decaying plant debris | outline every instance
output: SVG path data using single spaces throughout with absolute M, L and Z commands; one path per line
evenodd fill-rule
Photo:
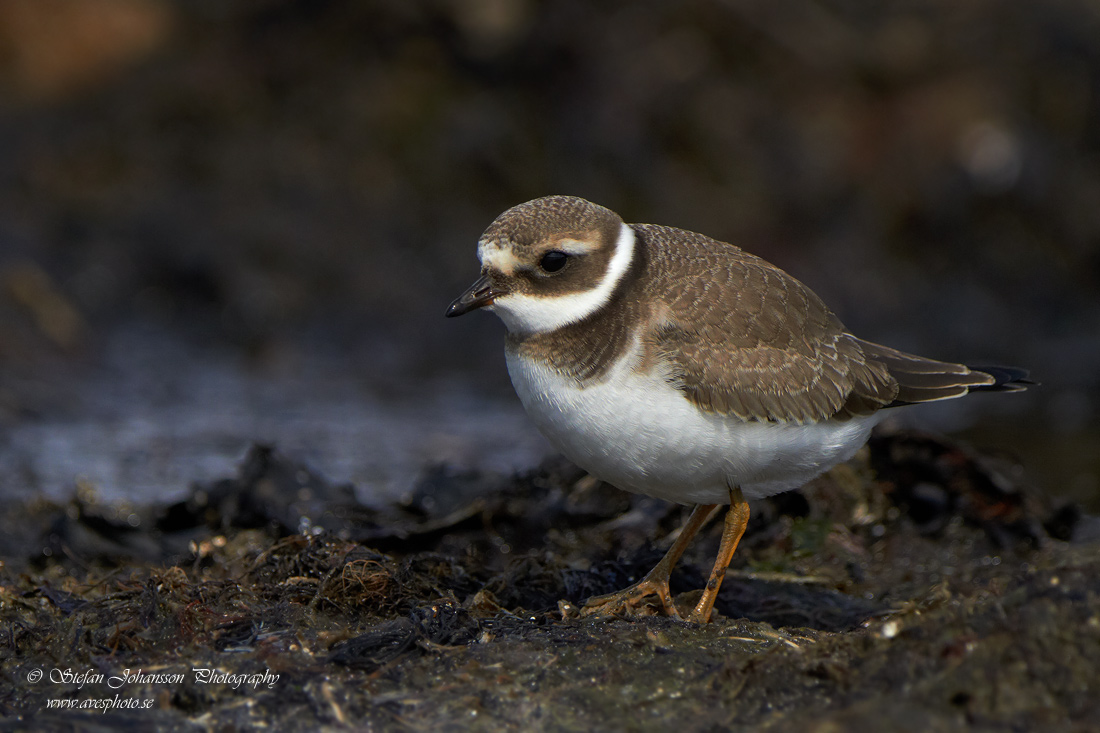
M 623 586 L 653 563 L 684 515 L 681 508 L 624 494 L 556 461 L 515 478 L 431 469 L 402 505 L 371 509 L 355 504 L 352 493 L 267 447 L 254 446 L 235 478 L 195 487 L 187 500 L 168 507 L 107 507 L 80 491 L 67 506 L 12 507 L 6 512 L 0 614 L 4 685 L 0 688 L 0 724 L 6 729 L 127 725 L 186 731 L 263 724 L 283 731 L 349 725 L 388 729 L 719 729 L 836 730 L 1061 729 L 1100 722 L 1100 701 L 1090 689 L 1100 677 L 1100 564 L 1094 522 L 1071 509 L 1050 507 L 1020 482 L 1011 467 L 931 435 L 879 434 L 861 456 L 801 490 L 759 503 L 718 602 L 716 622 L 704 627 L 655 616 L 631 620 L 563 621 L 558 606 Z M 109 690 L 105 683 L 29 681 L 34 669 L 120 675 L 126 670 L 183 675 L 177 683 L 137 682 Z M 692 547 L 672 581 L 681 604 L 701 585 L 720 530 L 715 527 Z M 96 712 L 49 709 L 47 700 L 112 697 L 151 699 L 149 709 Z M 239 684 L 202 682 L 192 668 L 217 670 Z

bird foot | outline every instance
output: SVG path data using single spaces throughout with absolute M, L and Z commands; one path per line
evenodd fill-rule
M 575 617 L 579 618 L 590 617 L 636 617 L 658 615 L 664 615 L 679 618 L 679 614 L 672 601 L 667 578 L 655 579 L 648 576 L 637 583 L 623 590 L 591 598 L 580 609 L 574 609 Z
M 706 589 L 698 589 L 685 592 L 676 596 L 675 601 L 679 614 L 679 618 L 691 623 L 702 624 L 709 624 L 713 619 L 713 611 L 706 604 Z

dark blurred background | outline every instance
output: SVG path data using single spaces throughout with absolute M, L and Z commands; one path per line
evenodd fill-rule
M 593 199 L 633 221 L 674 225 L 731 241 L 784 267 L 816 290 L 860 336 L 937 358 L 1026 365 L 1044 385 L 1023 395 L 975 397 L 898 416 L 1020 457 L 1029 482 L 1100 507 L 1097 399 L 1100 392 L 1100 5 L 1089 1 L 723 2 L 468 0 L 341 2 L 317 0 L 3 0 L 0 12 L 0 491 L 8 495 L 63 494 L 82 482 L 110 495 L 151 497 L 223 471 L 251 440 L 275 440 L 315 461 L 317 470 L 356 482 L 363 496 L 404 489 L 421 465 L 439 461 L 506 469 L 536 460 L 544 449 L 516 407 L 502 362 L 502 326 L 490 315 L 445 322 L 442 309 L 476 274 L 475 239 L 501 210 L 536 196 L 565 192 Z

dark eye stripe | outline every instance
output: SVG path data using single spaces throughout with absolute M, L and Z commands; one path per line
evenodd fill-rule
M 553 250 L 544 254 L 540 261 L 539 265 L 542 270 L 547 273 L 554 273 L 560 271 L 565 265 L 569 256 L 565 253 L 557 250 Z

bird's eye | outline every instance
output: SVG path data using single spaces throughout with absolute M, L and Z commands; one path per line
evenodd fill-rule
M 560 271 L 565 265 L 568 259 L 568 255 L 560 251 L 553 250 L 544 254 L 540 261 L 539 265 L 542 270 L 547 273 L 554 273 Z

